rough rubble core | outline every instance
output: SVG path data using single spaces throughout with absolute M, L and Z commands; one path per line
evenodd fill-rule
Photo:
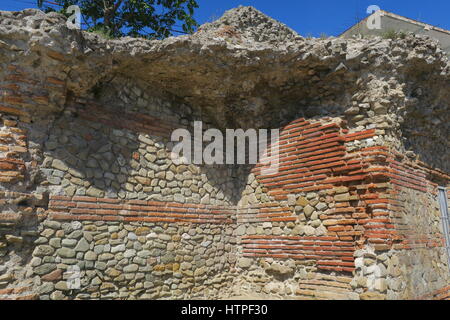
M 298 40 L 304 39 L 294 31 L 283 24 L 263 14 L 259 11 L 252 7 L 240 7 L 226 12 L 221 18 L 214 22 L 204 24 L 200 29 L 200 35 L 208 34 L 212 37 L 227 37 L 235 38 L 242 42 L 247 42 L 250 46 L 256 43 L 267 43 L 272 46 Z
M 422 36 L 407 35 L 404 39 L 307 39 L 249 6 L 231 10 L 215 22 L 203 25 L 196 34 L 157 41 L 130 38 L 107 40 L 96 34 L 67 29 L 64 16 L 33 10 L 0 13 L 0 299 L 219 299 L 239 297 L 295 299 L 448 299 L 450 278 L 437 196 L 437 186 L 449 186 L 450 63 L 437 43 Z M 280 128 L 280 169 L 277 175 L 262 175 L 260 165 L 175 165 L 170 158 L 172 130 L 191 127 L 195 120 L 204 122 L 204 128 Z

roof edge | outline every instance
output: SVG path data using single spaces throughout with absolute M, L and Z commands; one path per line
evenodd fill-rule
M 438 27 L 416 20 L 405 17 L 394 13 L 383 10 L 378 10 L 365 18 L 359 22 L 353 25 L 340 34 L 339 37 L 343 35 L 350 30 L 359 24 L 365 21 L 379 11 L 380 12 L 384 15 L 388 16 L 392 18 L 407 22 L 424 27 L 425 29 L 432 30 L 444 33 L 450 35 L 450 31 L 442 28 Z

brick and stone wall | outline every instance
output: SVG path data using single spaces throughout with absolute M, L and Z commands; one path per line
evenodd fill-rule
M 450 273 L 437 197 L 437 186 L 450 186 L 447 141 L 438 133 L 448 132 L 450 67 L 436 43 L 425 38 L 346 40 L 339 39 L 307 40 L 250 7 L 230 11 L 192 36 L 156 41 L 129 39 L 108 41 L 87 33 L 66 29 L 62 16 L 30 10 L 17 13 L 1 12 L 0 74 L 0 299 L 219 299 L 233 297 L 319 299 L 449 299 Z M 182 127 L 192 131 L 193 121 L 202 121 L 206 128 L 279 128 L 279 172 L 269 175 L 262 174 L 262 165 L 176 164 L 170 158 L 174 142 L 170 141 L 171 132 Z M 80 288 L 68 287 L 74 268 L 79 271 Z M 261 22 L 265 37 L 245 19 L 256 16 Z M 222 32 L 225 24 L 235 29 L 233 33 Z M 279 39 L 271 28 L 278 25 Z

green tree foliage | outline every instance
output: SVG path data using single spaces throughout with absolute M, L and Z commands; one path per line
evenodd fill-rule
M 67 15 L 67 8 L 72 5 L 78 5 L 81 11 L 83 27 L 89 31 L 102 33 L 108 37 L 119 37 L 123 36 L 142 37 L 157 39 L 165 38 L 175 33 L 192 33 L 197 24 L 193 17 L 194 9 L 199 7 L 196 0 L 54 0 L 50 1 L 42 0 L 37 0 L 38 6 L 45 11 L 58 11 Z

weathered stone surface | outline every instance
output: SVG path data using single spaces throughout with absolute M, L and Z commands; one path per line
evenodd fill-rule
M 238 266 L 241 268 L 247 269 L 248 268 L 252 265 L 253 262 L 252 259 L 246 258 L 240 258 L 238 262 Z
M 306 205 L 306 207 L 304 209 L 304 213 L 307 218 L 309 218 L 312 214 L 314 212 L 314 208 L 312 206 L 308 205 Z
M 53 252 L 56 250 L 52 247 L 47 245 L 42 245 L 36 247 L 33 253 L 34 256 L 47 256 L 53 254 Z
M 18 236 L 10 235 L 6 235 L 5 238 L 8 243 L 19 244 L 21 244 L 23 242 L 23 238 Z
M 96 253 L 92 251 L 89 251 L 85 253 L 84 258 L 86 260 L 91 261 L 95 261 L 97 259 L 97 255 Z
M 63 258 L 71 258 L 75 257 L 76 253 L 75 250 L 68 248 L 63 248 L 65 247 L 61 248 L 56 251 L 57 255 Z
M 124 272 L 128 273 L 132 272 L 136 272 L 138 269 L 140 267 L 136 264 L 131 264 L 126 266 L 125 266 L 123 270 L 124 270 Z
M 363 300 L 386 300 L 386 296 L 379 293 L 373 292 L 364 292 L 366 293 L 360 294 L 360 299 Z
M 47 274 L 56 269 L 56 265 L 48 263 L 47 264 L 43 264 L 33 269 L 34 273 L 39 275 L 43 275 Z
M 104 196 L 105 192 L 99 189 L 94 187 L 89 187 L 91 188 L 87 189 L 86 194 L 89 196 L 96 197 L 100 198 Z
M 87 239 L 82 238 L 78 243 L 75 248 L 75 251 L 85 252 L 89 250 L 90 246 L 90 244 L 85 240 Z
M 54 159 L 56 160 L 53 160 L 52 165 L 53 168 L 63 171 L 67 171 L 69 169 L 67 165 L 62 161 L 58 159 Z
M 61 269 L 57 269 L 41 277 L 42 280 L 45 281 L 53 281 L 60 280 L 62 277 L 62 273 L 63 273 Z
M 409 35 L 398 39 L 306 39 L 252 8 L 244 7 L 229 11 L 220 20 L 202 26 L 196 34 L 154 41 L 126 38 L 109 41 L 91 33 L 68 30 L 63 15 L 29 10 L 13 14 L 0 11 L 0 79 L 6 79 L 2 88 L 0 153 L 6 154 L 0 162 L 2 214 L 0 248 L 0 288 L 19 288 L 26 283 L 44 299 L 219 299 L 250 292 L 282 298 L 345 299 L 413 298 L 449 284 L 443 247 L 403 250 L 404 226 L 410 226 L 417 238 L 434 240 L 440 233 L 440 221 L 435 194 L 428 193 L 430 175 L 445 186 L 448 158 L 447 129 L 449 66 L 436 44 L 428 39 Z M 286 127 L 280 150 L 291 149 L 280 169 L 284 172 L 273 177 L 261 175 L 257 166 L 223 165 L 178 165 L 169 157 L 175 144 L 168 139 L 170 128 L 187 128 L 192 119 L 202 120 L 207 127 L 252 129 Z M 80 278 L 80 288 L 72 291 L 67 284 L 68 277 Z M 403 204 L 394 214 L 391 204 Z M 396 230 L 395 240 L 389 231 Z
M 304 207 L 309 204 L 309 201 L 304 197 L 299 197 L 296 202 L 296 205 Z
M 270 274 L 274 274 L 280 276 L 292 275 L 294 271 L 292 268 L 276 263 L 273 264 L 267 268 L 266 267 L 266 272 Z

